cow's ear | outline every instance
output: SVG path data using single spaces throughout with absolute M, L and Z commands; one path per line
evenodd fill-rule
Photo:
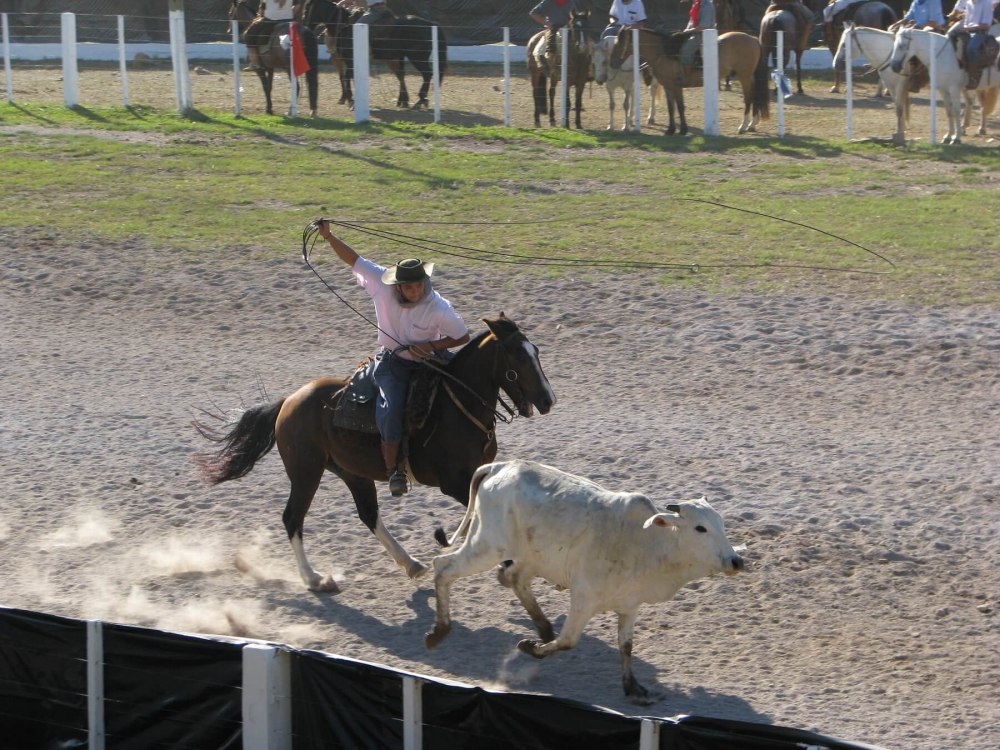
M 654 525 L 663 528 L 676 528 L 677 526 L 678 515 L 666 513 L 658 513 L 645 521 L 643 528 L 646 529 Z

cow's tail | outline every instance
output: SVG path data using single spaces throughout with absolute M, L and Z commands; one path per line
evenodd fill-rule
M 435 540 L 443 547 L 452 547 L 460 538 L 467 533 L 474 516 L 478 490 L 481 483 L 496 465 L 494 464 L 487 464 L 478 468 L 472 478 L 470 485 L 469 502 L 464 516 L 458 527 L 450 538 L 446 537 L 443 529 L 439 527 L 434 532 Z

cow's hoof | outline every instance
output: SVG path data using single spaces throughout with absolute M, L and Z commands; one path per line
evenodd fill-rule
M 407 567 L 406 570 L 408 577 L 412 580 L 417 580 L 423 577 L 428 572 L 429 568 L 425 565 L 414 559 Z
M 498 583 L 502 586 L 506 588 L 511 588 L 511 583 L 507 577 L 506 572 L 506 566 L 501 564 L 497 568 L 497 573 L 496 575 Z
M 434 628 L 426 633 L 424 638 L 425 646 L 428 651 L 433 651 L 449 633 L 451 628 L 450 624 L 435 623 Z
M 524 639 L 519 642 L 517 646 L 519 650 L 537 659 L 541 659 L 545 657 L 545 654 L 538 653 L 538 648 L 544 644 L 532 639 Z
M 321 576 L 317 574 L 309 581 L 308 586 L 310 591 L 321 593 L 339 593 L 341 590 L 332 575 Z
M 627 696 L 629 701 L 635 705 L 646 706 L 652 705 L 662 700 L 663 696 L 658 693 L 649 691 L 639 685 L 639 690 Z

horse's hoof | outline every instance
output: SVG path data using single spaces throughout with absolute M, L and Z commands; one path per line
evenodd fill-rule
M 343 96 L 339 99 L 338 104 L 342 105 L 348 102 L 348 101 L 347 97 L 343 97 Z
M 340 593 L 341 590 L 332 575 L 321 576 L 317 575 L 312 579 L 308 585 L 309 590 L 318 593 Z
M 832 87 L 831 87 L 829 91 L 831 93 L 840 93 L 839 88 L 840 87 L 836 85 Z
M 417 580 L 423 577 L 429 570 L 428 566 L 421 563 L 418 561 L 414 560 L 407 566 L 406 570 L 408 577 L 412 580 Z
M 737 132 L 739 134 L 743 134 L 745 133 L 747 129 L 743 127 L 740 127 Z
M 538 647 L 542 645 L 540 642 L 532 639 L 523 639 L 517 644 L 517 648 L 521 651 L 537 659 L 541 659 L 544 658 L 544 654 L 539 654 L 537 651 Z
M 449 633 L 451 628 L 450 624 L 442 624 L 436 622 L 432 630 L 427 632 L 424 639 L 425 647 L 428 651 L 433 651 Z

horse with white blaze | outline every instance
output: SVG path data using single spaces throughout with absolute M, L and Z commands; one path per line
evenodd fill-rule
M 634 702 L 647 705 L 659 699 L 636 681 L 632 668 L 633 629 L 640 604 L 668 601 L 687 583 L 717 573 L 733 575 L 745 569 L 744 561 L 726 539 L 722 517 L 702 498 L 667 506 L 667 512 L 659 512 L 650 499 L 639 493 L 609 491 L 591 481 L 539 463 L 517 460 L 483 465 L 473 475 L 467 512 L 450 542 L 467 532 L 466 540 L 458 550 L 433 559 L 437 619 L 425 638 L 425 646 L 432 651 L 450 631 L 450 587 L 456 580 L 485 571 L 507 560 L 498 577 L 518 595 L 543 640 L 522 639 L 518 649 L 538 659 L 575 647 L 588 621 L 597 613 L 614 610 L 618 615 L 618 643 L 621 655 L 624 693 Z M 531 591 L 531 582 L 537 576 L 570 591 L 570 612 L 557 638 Z

